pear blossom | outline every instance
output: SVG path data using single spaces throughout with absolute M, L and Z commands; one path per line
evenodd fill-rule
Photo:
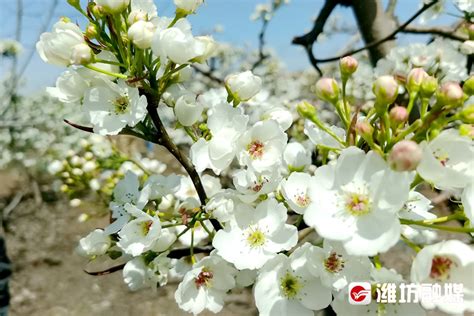
M 158 28 L 155 33 L 151 46 L 154 53 L 163 59 L 167 58 L 176 63 L 181 64 L 187 63 L 194 58 L 202 55 L 205 51 L 206 47 L 203 42 L 196 40 L 191 33 L 191 27 L 189 23 L 186 19 L 179 19 L 173 27 L 161 29 Z
M 308 259 L 306 254 L 308 249 L 311 245 L 307 243 L 294 251 L 289 257 L 282 254 L 278 254 L 267 262 L 260 270 L 255 283 L 254 290 L 255 301 L 260 315 L 270 315 L 275 316 L 282 315 L 290 315 L 313 316 L 315 310 L 320 310 L 326 307 L 331 303 L 332 297 L 330 289 L 322 285 L 320 279 L 309 272 L 308 267 Z
M 145 118 L 147 114 L 146 108 L 147 104 L 145 96 L 140 96 L 137 88 L 133 88 L 127 85 L 124 80 L 119 80 L 117 84 L 108 81 L 104 81 L 104 85 L 92 87 L 86 91 L 84 99 L 84 109 L 88 115 L 91 123 L 95 132 L 101 135 L 117 135 L 124 127 L 128 126 L 133 127 Z
M 69 21 L 63 20 L 59 20 L 53 27 L 52 32 L 48 32 L 41 34 L 39 41 L 36 44 L 37 51 L 42 60 L 48 63 L 59 66 L 70 66 L 73 51 L 76 45 L 82 44 L 86 44 L 81 29 L 75 24 Z
M 140 20 L 132 24 L 128 30 L 128 37 L 138 48 L 145 49 L 151 47 L 152 40 L 154 35 L 155 25 L 150 22 Z
M 310 195 L 311 201 L 304 214 L 304 220 L 310 226 L 314 227 L 321 236 L 327 239 L 341 241 L 348 254 L 371 256 L 388 250 L 398 241 L 400 233 L 400 225 L 397 213 L 408 199 L 410 185 L 413 175 L 407 172 L 403 173 L 392 171 L 379 155 L 374 152 L 365 153 L 359 149 L 352 146 L 342 151 L 335 165 L 327 165 L 320 174 L 315 175 L 315 182 L 320 184 L 314 195 Z
M 218 175 L 231 164 L 239 149 L 238 142 L 244 132 L 247 128 L 248 116 L 243 114 L 242 108 L 235 108 L 226 103 L 222 103 L 216 106 L 208 118 L 207 124 L 212 136 L 211 140 L 207 141 L 201 138 L 191 146 L 191 159 L 197 170 L 199 172 L 209 168 L 213 170 Z
M 197 9 L 204 1 L 205 0 L 174 0 L 174 4 L 175 4 L 178 10 L 186 14 L 190 14 L 194 13 Z
M 242 136 L 240 140 L 241 149 L 238 158 L 241 165 L 245 165 L 254 170 L 260 172 L 279 166 L 282 162 L 282 156 L 284 148 L 287 142 L 287 135 L 283 132 L 275 121 L 271 120 L 258 122 L 245 133 Z
M 216 218 L 219 222 L 224 223 L 229 221 L 233 218 L 235 210 L 239 207 L 242 202 L 238 199 L 237 194 L 232 190 L 229 189 L 218 193 L 211 198 L 208 202 L 205 207 L 206 211 Z
M 474 174 L 474 148 L 472 140 L 467 137 L 459 135 L 459 132 L 453 129 L 449 129 L 444 131 L 430 142 L 423 141 L 420 145 L 423 151 L 422 160 L 416 169 L 422 178 L 434 184 L 437 188 L 449 190 L 457 189 L 461 189 L 467 186 L 469 182 L 473 180 Z
M 286 165 L 289 170 L 294 171 L 302 171 L 311 164 L 311 152 L 307 150 L 304 146 L 297 142 L 291 142 L 287 144 L 283 153 L 283 158 Z
M 240 170 L 233 175 L 233 182 L 235 187 L 238 192 L 242 194 L 238 197 L 244 202 L 249 203 L 255 201 L 259 196 L 271 193 L 275 190 L 279 183 L 281 178 L 278 169 L 273 169 L 258 173 L 251 169 Z
M 126 173 L 124 178 L 118 182 L 113 191 L 113 200 L 109 205 L 109 207 L 112 211 L 111 217 L 116 220 L 105 228 L 105 232 L 109 234 L 115 233 L 121 229 L 131 218 L 131 214 L 125 210 L 125 205 L 129 203 L 134 205 L 139 209 L 143 209 L 148 201 L 148 194 L 147 190 L 140 192 L 139 189 L 139 181 L 137 175 L 130 171 Z
M 131 11 L 128 17 L 128 21 L 130 25 L 131 25 L 139 20 L 146 20 L 150 21 L 157 17 L 157 8 L 153 0 L 131 0 Z
M 147 264 L 144 257 L 137 257 L 130 260 L 124 265 L 123 274 L 124 282 L 126 283 L 130 290 L 135 291 L 145 288 L 150 287 L 152 288 L 158 285 L 162 286 L 166 284 L 168 279 L 168 274 L 171 267 L 171 258 L 166 257 L 167 253 L 162 253 L 156 257 L 150 262 Z
M 307 207 L 311 202 L 310 194 L 309 192 L 316 184 L 314 184 L 314 180 L 309 174 L 305 173 L 297 172 L 293 172 L 287 179 L 282 181 L 281 185 L 282 193 L 286 201 L 292 210 L 299 214 L 303 214 Z
M 261 87 L 262 81 L 260 77 L 256 76 L 250 71 L 246 71 L 241 73 L 230 75 L 225 79 L 226 86 L 231 93 L 233 97 L 240 101 L 248 101 L 260 91 Z
M 261 267 L 278 252 L 284 250 L 288 250 L 297 244 L 297 231 L 295 226 L 286 224 L 287 215 L 287 211 L 283 204 L 279 203 L 274 199 L 270 198 L 260 203 L 254 211 L 250 206 L 245 204 L 240 208 L 235 210 L 235 217 L 229 222 L 228 222 L 223 230 L 219 230 L 214 237 L 212 244 L 216 249 L 218 254 L 227 261 L 233 263 L 237 269 L 257 269 Z
M 192 269 L 184 275 L 183 281 L 179 284 L 175 294 L 175 299 L 179 307 L 184 310 L 192 313 L 196 315 L 206 309 L 216 313 L 222 310 L 226 293 L 235 286 L 235 277 L 237 270 L 213 252 L 211 255 L 200 260 L 197 264 L 193 265 Z
M 90 257 L 97 256 L 105 254 L 108 249 L 110 248 L 111 244 L 111 240 L 109 235 L 105 233 L 103 229 L 96 229 L 80 240 L 78 245 L 75 251 L 82 256 L 86 257 Z
M 159 239 L 161 232 L 161 224 L 159 218 L 150 215 L 137 208 L 137 207 L 131 204 L 126 204 L 124 207 L 129 214 L 135 218 L 133 219 L 122 227 L 118 234 L 119 238 L 117 245 L 127 253 L 133 256 L 137 256 L 146 251 L 151 249 L 155 241 Z
M 341 143 L 333 137 L 322 130 L 318 127 L 312 122 L 308 120 L 305 120 L 304 127 L 304 133 L 308 136 L 310 140 L 314 145 L 327 147 L 332 148 L 336 148 L 338 149 L 343 147 Z M 333 125 L 329 128 L 339 139 L 344 140 L 346 136 L 345 130 L 339 127 Z
M 463 300 L 456 302 L 442 297 L 436 300 L 428 300 L 421 297 L 421 305 L 426 309 L 432 309 L 437 308 L 444 312 L 452 314 L 458 314 L 474 312 L 474 284 L 472 278 L 474 271 L 474 250 L 469 246 L 458 240 L 448 240 L 432 245 L 426 246 L 416 255 L 411 268 L 411 281 L 418 283 L 434 283 L 442 285 L 448 283 L 461 283 L 463 286 Z
M 107 12 L 112 14 L 116 14 L 121 12 L 127 8 L 130 3 L 131 0 L 94 0 L 96 4 L 100 6 Z
M 57 98 L 60 101 L 66 103 L 71 103 L 80 102 L 84 96 L 84 93 L 89 86 L 86 80 L 81 76 L 79 72 L 71 69 L 64 72 L 57 78 L 56 83 L 56 87 L 47 87 L 46 90 L 50 96 Z
M 461 201 L 464 208 L 464 213 L 469 220 L 470 222 L 471 227 L 474 227 L 474 182 L 472 182 L 466 187 L 465 187 L 461 196 Z
M 433 207 L 430 200 L 420 193 L 415 191 L 410 191 L 408 200 L 399 212 L 399 217 L 404 219 L 415 220 L 432 220 L 436 218 L 436 215 L 430 211 Z M 437 235 L 435 231 L 421 227 L 414 227 L 407 225 L 402 225 L 402 234 L 409 239 L 418 244 L 423 244 L 430 243 L 436 239 Z
M 173 174 L 168 176 L 164 176 L 160 174 L 154 175 L 149 176 L 143 187 L 143 191 L 148 190 L 148 196 L 150 200 L 158 199 L 170 194 L 176 193 L 179 188 L 181 178 L 178 176 Z
M 176 117 L 179 123 L 180 123 L 184 126 L 190 126 L 197 122 L 200 118 L 203 110 L 203 106 L 200 102 L 196 101 L 196 96 L 192 94 L 185 94 L 177 99 L 174 109 Z
M 317 247 L 313 247 L 309 248 L 308 257 L 308 270 L 314 275 L 320 278 L 322 284 L 337 291 L 341 290 L 353 281 L 368 280 L 369 278 L 372 265 L 368 257 L 360 257 L 348 255 L 340 242 L 331 242 L 326 239 L 323 244 L 323 248 Z

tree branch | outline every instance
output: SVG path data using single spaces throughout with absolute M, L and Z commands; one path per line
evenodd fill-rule
M 399 32 L 402 32 L 400 33 L 419 34 L 427 34 L 436 35 L 454 40 L 463 42 L 467 40 L 468 39 L 467 37 L 463 37 L 455 34 L 454 30 L 452 30 L 446 27 L 435 27 L 415 26 L 408 26 Z
M 180 163 L 184 168 L 190 177 L 194 185 L 202 206 L 206 205 L 207 201 L 207 196 L 199 175 L 192 163 L 186 156 L 182 154 L 178 147 L 174 144 L 166 130 L 158 114 L 157 109 L 160 100 L 153 94 L 141 91 L 146 98 L 148 103 L 147 108 L 148 113 L 156 129 L 156 143 L 165 147 Z M 222 228 L 219 222 L 214 219 L 210 219 L 211 223 L 216 231 Z
M 315 59 L 316 63 L 325 63 L 330 62 L 337 61 L 341 58 L 346 56 L 355 54 L 371 48 L 390 40 L 395 39 L 397 34 L 401 32 L 411 23 L 423 13 L 439 1 L 440 0 L 433 0 L 433 1 L 425 5 L 421 8 L 411 17 L 404 23 L 402 24 L 387 36 L 377 41 L 372 42 L 361 48 L 353 50 L 341 55 L 329 58 L 321 59 Z
M 264 51 L 265 41 L 265 35 L 269 21 L 263 17 L 263 21 L 261 29 L 258 37 L 259 41 L 259 58 L 255 61 L 251 67 L 252 71 L 260 65 L 264 60 L 268 58 L 268 55 L 264 54 L 263 49 Z
M 320 75 L 322 75 L 322 72 L 318 66 L 317 61 L 312 51 L 313 46 L 319 35 L 323 32 L 324 26 L 327 20 L 339 2 L 338 0 L 326 0 L 317 18 L 314 23 L 313 27 L 311 31 L 301 36 L 294 37 L 291 44 L 297 45 L 301 45 L 305 49 L 308 56 L 310 62 Z
M 215 76 L 212 72 L 213 71 L 208 71 L 204 70 L 193 64 L 190 66 L 196 71 L 202 75 L 217 83 L 221 85 L 222 84 L 224 83 L 224 80 L 220 78 Z

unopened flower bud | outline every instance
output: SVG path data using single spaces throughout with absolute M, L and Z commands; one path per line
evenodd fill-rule
M 128 31 L 128 37 L 138 48 L 145 49 L 150 48 L 151 46 L 153 35 L 154 35 L 155 27 L 153 23 L 140 20 L 131 25 Z
M 459 84 L 455 82 L 446 82 L 436 91 L 437 102 L 443 105 L 461 105 L 464 95 L 463 91 Z
M 399 124 L 407 121 L 408 119 L 408 112 L 406 108 L 401 106 L 394 106 L 390 111 L 389 116 L 391 121 L 397 124 Z
M 320 99 L 327 102 L 334 104 L 338 101 L 339 97 L 339 88 L 337 82 L 332 78 L 322 78 L 317 81 L 315 89 L 316 96 Z
M 463 110 L 459 113 L 459 117 L 462 122 L 465 123 L 470 124 L 474 124 L 474 104 L 471 104 L 463 108 Z
M 199 56 L 198 56 L 193 60 L 199 63 L 204 63 L 211 57 L 215 55 L 216 51 L 217 45 L 213 38 L 209 36 L 198 36 L 194 38 L 199 42 L 202 43 L 204 48 L 204 52 Z
M 92 49 L 86 44 L 81 43 L 74 46 L 72 50 L 71 57 L 71 64 L 78 65 L 83 65 L 88 64 L 92 61 L 93 55 Z
M 96 38 L 98 34 L 98 30 L 96 25 L 91 23 L 91 24 L 88 25 L 85 32 L 85 36 L 90 39 L 92 39 Z
M 393 103 L 396 99 L 398 95 L 398 83 L 392 76 L 386 75 L 377 78 L 373 85 L 373 92 L 376 97 L 376 102 L 383 105 L 387 105 Z
M 422 158 L 422 150 L 416 142 L 408 140 L 402 140 L 393 146 L 392 150 L 389 155 L 388 161 L 392 169 L 399 171 L 412 171 L 416 169 Z
M 308 102 L 304 101 L 303 101 L 296 105 L 297 111 L 301 117 L 308 119 L 310 119 L 316 116 L 316 110 L 314 106 Z
M 192 94 L 185 94 L 177 99 L 174 110 L 177 118 L 180 123 L 184 126 L 190 126 L 197 122 L 201 116 L 203 109 L 202 104 L 196 101 L 196 96 Z
M 246 71 L 241 73 L 230 75 L 226 78 L 225 82 L 227 90 L 231 93 L 230 100 L 235 99 L 239 101 L 248 101 L 260 91 L 262 85 L 262 81 L 260 77 L 256 76 L 250 71 Z
M 424 69 L 422 68 L 413 68 L 409 73 L 407 77 L 406 87 L 409 93 L 416 93 L 420 90 L 423 80 L 428 76 Z
M 357 121 L 355 125 L 355 129 L 358 134 L 363 136 L 366 137 L 371 137 L 373 133 L 374 130 L 372 126 L 368 121 Z
M 340 68 L 341 76 L 347 78 L 350 76 L 357 70 L 358 66 L 358 62 L 354 57 L 350 56 L 347 56 L 340 59 L 340 63 L 339 64 Z
M 424 79 L 421 85 L 420 90 L 420 95 L 424 98 L 429 98 L 434 94 L 438 87 L 438 80 L 434 77 L 427 75 Z
M 472 139 L 474 139 L 474 125 L 470 124 L 462 124 L 459 128 L 459 132 L 461 136 L 467 136 L 471 138 Z
M 464 82 L 463 89 L 464 93 L 470 96 L 474 95 L 474 76 L 472 76 Z
M 176 9 L 177 13 L 187 15 L 195 13 L 195 12 L 200 5 L 205 1 L 203 0 L 174 0 L 174 2 L 177 8 Z
M 80 8 L 80 0 L 67 0 L 67 3 L 73 7 L 76 8 Z
M 127 8 L 130 3 L 130 0 L 95 0 L 95 3 L 103 8 L 104 11 L 111 14 L 116 14 L 121 12 Z
M 462 43 L 460 47 L 460 52 L 466 55 L 470 55 L 474 54 L 474 40 L 467 40 Z
M 133 10 L 129 15 L 127 19 L 127 23 L 128 21 L 129 25 L 133 25 L 135 23 L 139 21 L 147 21 L 148 19 L 148 15 L 145 11 L 141 10 Z

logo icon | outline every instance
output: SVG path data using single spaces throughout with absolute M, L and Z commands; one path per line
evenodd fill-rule
M 367 282 L 353 282 L 349 284 L 349 303 L 353 305 L 366 305 L 370 304 L 372 298 L 371 295 L 371 284 Z

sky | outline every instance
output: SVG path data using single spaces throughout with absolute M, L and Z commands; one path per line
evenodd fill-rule
M 251 21 L 250 17 L 258 3 L 264 3 L 270 0 L 206 0 L 204 5 L 199 9 L 198 14 L 189 17 L 195 35 L 211 34 L 217 25 L 223 28 L 223 32 L 212 34 L 217 41 L 232 43 L 233 45 L 257 48 L 261 21 Z M 301 70 L 311 67 L 304 52 L 301 47 L 291 45 L 291 41 L 294 36 L 301 35 L 309 30 L 322 5 L 325 0 L 291 0 L 289 4 L 282 7 L 277 13 L 269 25 L 266 35 L 267 46 L 273 49 L 282 60 L 286 67 L 291 70 Z M 53 0 L 22 0 L 24 9 L 20 41 L 25 49 L 19 59 L 20 69 L 23 64 L 29 52 L 33 50 L 43 24 L 45 23 L 47 14 Z M 37 91 L 49 86 L 53 86 L 56 78 L 64 69 L 56 66 L 45 64 L 34 51 L 34 55 L 25 72 L 22 83 L 22 91 L 27 92 Z M 0 19 L 1 23 L 0 38 L 15 38 L 17 4 L 17 0 L 0 0 Z M 315 52 L 318 58 L 331 57 L 343 47 L 348 39 L 348 35 L 338 35 L 319 42 L 315 47 Z M 75 21 L 84 29 L 85 19 L 67 4 L 66 0 L 58 0 L 58 4 L 55 8 L 52 20 L 47 30 L 62 16 L 66 16 Z M 420 5 L 420 0 L 399 0 L 396 13 L 402 23 L 416 12 Z M 171 0 L 154 0 L 158 8 L 159 15 L 172 16 L 174 12 L 174 6 Z M 356 25 L 351 9 L 339 6 L 334 13 L 340 17 L 347 25 Z M 10 70 L 11 65 L 7 61 L 0 59 L 0 79 Z M 417 35 L 402 36 L 399 41 L 403 44 L 425 39 Z M 437 24 L 449 25 L 456 19 L 448 14 L 443 16 L 436 21 Z M 452 5 L 447 8 L 449 13 L 458 14 Z

